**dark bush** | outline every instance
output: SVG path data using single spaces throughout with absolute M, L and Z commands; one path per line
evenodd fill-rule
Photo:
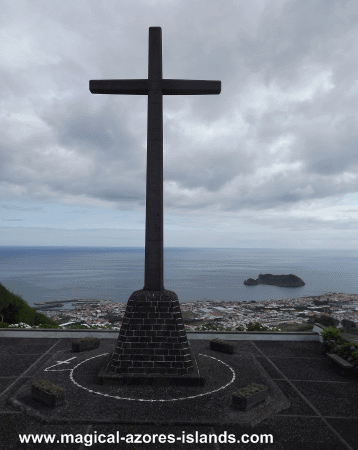
M 354 321 L 347 319 L 343 319 L 341 322 L 342 325 L 344 329 L 355 328 L 357 328 L 356 323 Z
M 317 323 L 319 323 L 325 326 L 331 326 L 336 327 L 336 326 L 339 322 L 339 321 L 330 316 L 321 316 L 317 318 L 316 318 L 314 322 Z

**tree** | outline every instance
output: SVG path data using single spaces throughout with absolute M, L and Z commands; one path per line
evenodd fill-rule
M 266 328 L 264 326 L 263 328 L 261 324 L 257 322 L 253 324 L 252 322 L 251 322 L 247 324 L 247 331 L 262 331 Z
M 10 303 L 3 309 L 2 310 L 2 315 L 4 319 L 5 322 L 10 324 L 17 323 L 19 315 L 19 310 L 20 310 L 19 306 L 14 303 Z
M 316 324 L 317 323 L 319 323 L 325 326 L 331 326 L 335 327 L 339 322 L 339 321 L 330 316 L 321 316 L 315 319 Z
M 351 320 L 347 319 L 343 319 L 341 322 L 343 327 L 346 329 L 351 328 L 357 328 L 357 326 L 355 322 Z

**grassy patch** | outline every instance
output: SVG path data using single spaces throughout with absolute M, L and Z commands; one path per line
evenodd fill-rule
M 312 323 L 292 324 L 282 323 L 284 324 L 280 324 L 276 325 L 276 329 L 277 328 L 284 332 L 303 332 L 308 331 L 306 332 L 312 331 L 313 327 Z
M 192 319 L 196 317 L 196 315 L 191 311 L 181 311 L 183 320 L 186 319 Z

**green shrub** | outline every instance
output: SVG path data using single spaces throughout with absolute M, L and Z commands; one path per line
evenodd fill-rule
M 344 358 L 348 358 L 352 352 L 350 349 L 353 347 L 354 348 L 352 343 L 346 342 L 341 345 L 340 344 L 339 352 L 340 356 L 341 356 Z
M 64 328 L 69 329 L 87 329 L 88 331 L 88 327 L 84 325 L 76 324 L 72 324 L 67 326 Z
M 356 345 L 345 340 L 340 334 L 340 330 L 333 327 L 328 327 L 321 332 L 322 337 L 324 341 L 324 345 L 328 348 L 330 353 L 336 354 L 354 365 L 358 365 L 358 350 Z
M 278 331 L 278 329 L 277 328 L 273 328 L 272 330 L 265 326 L 264 326 L 257 322 L 255 323 L 250 322 L 250 323 L 247 324 L 247 331 Z
M 320 333 L 324 341 L 332 340 L 336 340 L 340 337 L 340 330 L 332 326 L 329 326 Z
M 4 322 L 0 322 L 0 328 L 6 328 L 10 325 L 8 323 Z
M 34 382 L 33 385 L 44 390 L 45 390 L 50 393 L 55 394 L 62 392 L 64 389 L 47 380 L 43 379 L 45 380 L 39 380 Z
M 245 387 L 245 388 L 238 390 L 235 394 L 239 396 L 240 397 L 249 397 L 249 396 L 261 391 L 267 387 L 265 386 L 260 384 L 254 383 L 250 383 L 252 384 Z

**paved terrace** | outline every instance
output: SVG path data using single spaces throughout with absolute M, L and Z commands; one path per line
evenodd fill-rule
M 0 449 L 84 449 L 88 448 L 203 449 L 289 449 L 332 450 L 358 449 L 358 375 L 343 376 L 329 362 L 323 354 L 318 332 L 320 328 L 316 326 L 312 333 L 262 333 L 258 332 L 224 333 L 188 333 L 188 338 L 207 381 L 205 387 L 151 387 L 147 386 L 107 387 L 97 386 L 93 376 L 114 348 L 118 331 L 107 337 L 101 336 L 100 348 L 81 353 L 72 353 L 71 342 L 82 331 L 40 332 L 13 330 L 0 332 Z M 62 434 L 108 434 L 118 432 L 123 436 L 129 433 L 182 435 L 192 433 L 206 434 L 234 433 L 238 439 L 243 434 L 272 434 L 274 444 L 234 444 L 226 443 L 188 445 L 179 442 L 174 444 L 94 444 L 92 448 L 83 444 L 20 444 L 18 434 Z M 231 393 L 251 381 L 265 382 L 269 389 L 269 399 L 246 414 L 231 407 Z M 66 388 L 67 404 L 51 410 L 31 400 L 30 387 L 32 380 L 46 378 Z M 235 353 L 231 355 L 210 351 L 209 338 L 218 337 L 237 341 Z M 85 331 L 86 335 L 102 333 Z M 69 378 L 72 372 L 75 383 Z

